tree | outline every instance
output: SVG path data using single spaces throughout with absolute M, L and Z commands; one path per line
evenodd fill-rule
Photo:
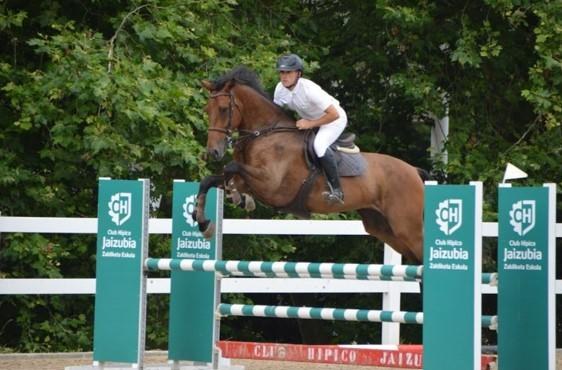
M 0 142 L 0 209 L 3 215 L 89 217 L 96 216 L 97 177 L 130 178 L 151 178 L 153 198 L 163 200 L 154 214 L 169 217 L 172 178 L 200 179 L 209 171 L 202 157 L 206 126 L 203 108 L 206 98 L 199 86 L 201 80 L 219 74 L 239 63 L 244 63 L 258 70 L 270 70 L 270 79 L 275 75 L 272 66 L 279 49 L 288 44 L 286 35 L 277 20 L 267 15 L 248 24 L 242 23 L 265 9 L 275 14 L 277 5 L 253 3 L 238 7 L 234 1 L 127 1 L 101 5 L 96 1 L 68 4 L 62 1 L 22 4 L 18 2 L 0 2 L 0 37 L 3 45 L 0 55 L 0 78 L 2 109 Z M 1 334 L 3 344 L 28 351 L 49 350 L 81 350 L 89 348 L 87 329 L 91 320 L 91 297 L 76 305 L 62 297 L 40 297 L 2 298 L 4 325 Z M 12 234 L 4 236 L 0 253 L 3 275 L 13 277 L 93 276 L 94 238 Z M 152 250 L 155 254 L 167 250 L 169 241 L 154 237 Z M 163 335 L 148 334 L 157 345 Z M 273 254 L 287 246 L 274 244 Z

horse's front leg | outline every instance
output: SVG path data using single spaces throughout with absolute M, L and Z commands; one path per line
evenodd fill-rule
M 205 238 L 209 239 L 213 236 L 215 229 L 215 225 L 208 219 L 206 219 L 205 211 L 206 199 L 208 190 L 213 187 L 219 187 L 223 186 L 224 182 L 224 175 L 213 175 L 204 178 L 200 183 L 199 190 L 197 196 L 197 205 L 192 215 L 193 219 L 197 221 L 198 227 L 203 234 Z
M 244 189 L 249 187 L 247 180 L 251 175 L 248 171 L 248 166 L 235 161 L 232 161 L 225 166 L 223 170 L 228 189 L 231 194 L 231 198 L 233 203 L 249 212 L 254 211 L 256 207 L 254 199 L 251 195 L 245 192 L 240 193 L 239 189 L 241 180 Z M 238 174 L 237 178 L 239 183 L 237 186 L 234 176 Z
M 234 179 L 230 179 L 226 185 L 225 189 L 227 196 L 231 201 L 234 205 L 244 209 L 248 212 L 255 210 L 255 203 L 253 198 L 247 193 L 241 192 L 238 188 Z

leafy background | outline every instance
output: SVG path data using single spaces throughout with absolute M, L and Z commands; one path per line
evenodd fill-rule
M 240 63 L 257 70 L 265 87 L 272 92 L 278 77 L 273 67 L 279 53 L 297 52 L 306 60 L 306 74 L 339 99 L 350 117 L 349 129 L 358 134 L 362 150 L 388 153 L 430 170 L 448 183 L 485 182 L 485 221 L 495 221 L 497 185 L 507 162 L 514 163 L 530 175 L 522 184 L 536 185 L 547 181 L 558 183 L 558 219 L 560 223 L 562 143 L 562 3 L 558 1 L 495 0 L 461 1 L 406 1 L 186 0 L 141 1 L 57 0 L 34 2 L 0 0 L 0 213 L 7 216 L 96 217 L 97 177 L 151 178 L 153 197 L 161 202 L 151 217 L 170 217 L 171 186 L 173 178 L 200 179 L 220 167 L 202 160 L 206 135 L 205 96 L 199 81 L 216 77 Z M 90 350 L 92 345 L 93 296 L 0 296 L 0 349 L 25 352 Z M 95 236 L 8 233 L 0 238 L 0 277 L 94 277 Z M 381 261 L 382 245 L 373 239 L 353 237 L 284 237 L 226 236 L 224 258 L 308 261 L 366 262 Z M 378 343 L 381 333 L 377 325 L 288 320 L 233 319 L 223 320 L 223 338 L 316 343 Z M 232 296 L 227 299 L 260 303 L 306 304 L 340 307 L 380 307 L 378 295 L 293 295 Z M 148 348 L 166 348 L 167 296 L 149 297 Z M 447 163 L 432 163 L 429 154 L 429 133 L 435 117 L 444 117 L 446 110 L 451 118 Z M 227 205 L 225 218 L 285 218 L 261 206 L 251 217 Z M 167 236 L 150 236 L 151 255 L 167 256 L 170 241 Z M 492 270 L 496 241 L 485 240 L 486 270 Z M 420 328 L 403 326 L 404 342 L 420 342 Z M 421 306 L 418 297 L 407 297 L 403 309 L 418 310 Z M 495 300 L 486 298 L 483 311 L 495 312 Z M 332 218 L 355 218 L 354 214 L 328 216 Z M 485 333 L 486 341 L 494 341 L 493 333 Z

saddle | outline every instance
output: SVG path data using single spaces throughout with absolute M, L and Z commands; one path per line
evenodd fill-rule
M 319 160 L 314 150 L 313 145 L 317 130 L 306 130 L 304 137 L 304 153 L 305 161 L 309 170 L 309 174 L 302 184 L 295 198 L 288 204 L 284 207 L 280 208 L 280 211 L 294 214 L 300 218 L 310 218 L 310 212 L 306 207 L 306 201 L 317 178 L 321 174 Z M 359 149 L 354 143 L 356 135 L 345 131 L 329 148 L 335 152 L 339 177 L 350 177 L 362 175 L 366 168 L 366 161 L 360 153 Z

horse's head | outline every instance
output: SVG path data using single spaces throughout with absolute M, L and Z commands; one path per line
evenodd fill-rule
M 207 143 L 207 155 L 216 161 L 222 159 L 224 155 L 232 134 L 239 126 L 242 118 L 240 108 L 233 91 L 236 82 L 232 80 L 223 85 L 220 89 L 212 82 L 203 80 L 202 84 L 210 93 L 210 95 L 205 110 L 207 112 L 209 123 Z

